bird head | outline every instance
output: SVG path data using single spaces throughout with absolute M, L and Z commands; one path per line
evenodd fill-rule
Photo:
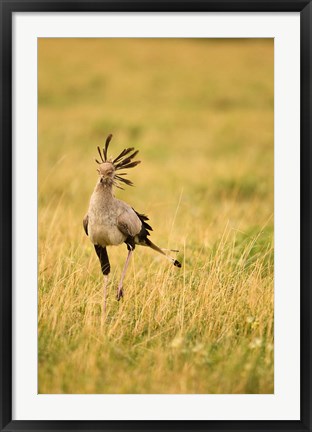
M 102 182 L 109 181 L 113 182 L 114 177 L 115 169 L 114 165 L 110 162 L 104 162 L 99 165 L 98 172 L 100 177 L 100 181 Z
M 96 159 L 97 164 L 99 164 L 98 172 L 100 177 L 100 182 L 116 186 L 117 188 L 124 189 L 117 183 L 124 183 L 130 186 L 133 186 L 133 183 L 129 180 L 122 177 L 128 174 L 126 173 L 116 173 L 116 171 L 132 168 L 138 165 L 141 161 L 133 161 L 134 157 L 138 154 L 138 151 L 134 151 L 134 148 L 127 148 L 122 151 L 116 158 L 112 158 L 108 159 L 107 151 L 110 142 L 112 138 L 112 133 L 107 138 L 102 152 L 100 147 L 96 147 L 100 156 L 100 161 Z

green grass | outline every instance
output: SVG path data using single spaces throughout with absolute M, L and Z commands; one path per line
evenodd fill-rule
M 38 317 L 39 339 L 39 393 L 273 393 L 273 287 L 274 279 L 273 208 L 273 40 L 260 40 L 54 39 L 39 39 L 39 213 L 39 298 Z M 102 146 L 108 133 L 114 133 L 109 152 L 115 156 L 125 147 L 133 146 L 139 149 L 142 163 L 128 174 L 136 187 L 116 192 L 117 196 L 150 217 L 153 228 L 152 239 L 159 246 L 179 249 L 178 258 L 184 265 L 178 270 L 151 250 L 137 247 L 125 280 L 123 301 L 115 300 L 116 288 L 127 253 L 125 245 L 109 249 L 112 270 L 109 283 L 106 321 L 102 321 L 102 275 L 94 249 L 81 225 L 97 178 L 95 159 L 97 144 Z

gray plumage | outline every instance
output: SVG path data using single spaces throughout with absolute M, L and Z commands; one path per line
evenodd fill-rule
M 125 243 L 128 249 L 128 256 L 126 262 L 118 288 L 117 295 L 118 301 L 123 295 L 123 281 L 131 255 L 136 245 L 147 246 L 160 253 L 172 262 L 176 267 L 181 267 L 180 263 L 172 257 L 166 255 L 164 251 L 150 241 L 148 237 L 153 228 L 147 223 L 148 217 L 137 212 L 128 204 L 116 198 L 113 194 L 113 186 L 120 188 L 122 183 L 132 186 L 134 184 L 129 180 L 124 178 L 126 173 L 118 173 L 118 170 L 132 168 L 139 164 L 141 161 L 133 161 L 134 157 L 139 153 L 132 148 L 124 149 L 116 159 L 108 159 L 107 155 L 108 145 L 113 135 L 109 135 L 107 139 L 102 153 L 98 146 L 98 151 L 101 159 L 96 161 L 99 165 L 98 173 L 99 177 L 90 200 L 88 211 L 83 220 L 83 226 L 86 233 L 89 237 L 94 246 L 100 261 L 102 270 L 104 277 L 104 312 L 106 304 L 105 301 L 106 296 L 107 278 L 110 271 L 110 265 L 108 255 L 106 250 L 107 246 L 115 246 Z

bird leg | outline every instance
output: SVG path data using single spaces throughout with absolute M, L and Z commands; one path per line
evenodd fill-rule
M 106 312 L 106 296 L 108 280 L 108 276 L 110 272 L 110 265 L 106 247 L 102 247 L 99 245 L 94 245 L 95 249 L 101 264 L 101 269 L 104 277 L 103 290 L 103 309 L 102 318 L 103 316 L 102 322 L 104 323 Z
M 103 312 L 102 314 L 103 318 L 103 322 L 104 322 L 106 314 L 106 305 L 107 291 L 108 279 L 109 279 L 108 275 L 104 275 L 103 290 Z
M 123 281 L 129 264 L 131 255 L 132 255 L 133 251 L 132 247 L 130 250 L 129 248 L 128 254 L 123 270 L 120 281 L 118 286 L 117 293 L 117 300 L 119 301 L 122 296 L 123 298 Z

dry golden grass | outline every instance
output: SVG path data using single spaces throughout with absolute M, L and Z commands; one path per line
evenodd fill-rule
M 39 298 L 38 316 L 39 336 L 39 393 L 273 393 L 273 385 L 273 40 L 160 40 L 40 39 L 39 44 Z M 128 174 L 137 187 L 115 192 L 119 198 L 128 202 L 138 211 L 149 214 L 154 230 L 152 240 L 163 247 L 178 248 L 183 267 L 179 270 L 150 250 L 138 247 L 125 280 L 125 297 L 120 303 L 115 300 L 116 288 L 127 252 L 125 246 L 109 249 L 112 269 L 109 288 L 106 322 L 101 324 L 102 278 L 98 261 L 92 245 L 82 230 L 82 222 L 96 179 L 96 145 L 102 145 L 109 132 L 114 134 L 110 152 L 116 155 L 125 146 L 139 147 L 142 164 Z

